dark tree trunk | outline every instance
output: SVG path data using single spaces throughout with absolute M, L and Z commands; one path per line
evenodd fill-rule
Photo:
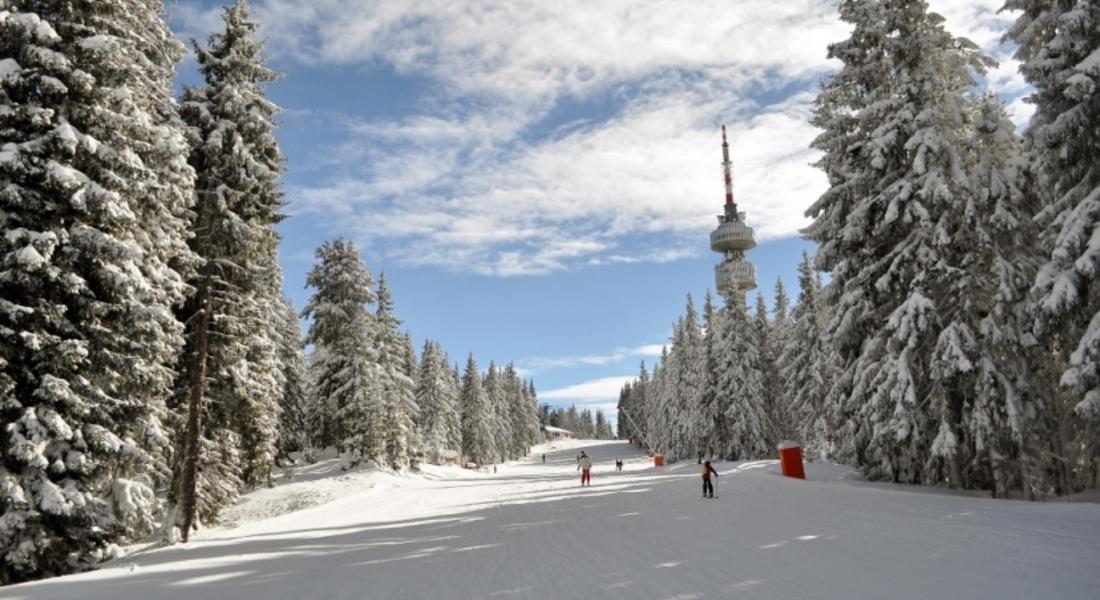
M 180 482 L 177 497 L 182 514 L 181 533 L 183 542 L 187 542 L 194 522 L 196 509 L 196 486 L 202 428 L 203 399 L 205 388 L 211 296 L 210 282 L 208 278 L 199 292 L 199 310 L 195 316 L 194 345 L 188 368 L 188 417 Z

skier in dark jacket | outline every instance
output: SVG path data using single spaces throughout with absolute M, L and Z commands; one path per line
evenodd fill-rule
M 714 498 L 714 488 L 711 479 L 712 473 L 715 478 L 719 477 L 717 471 L 712 467 L 710 462 L 706 461 L 702 467 L 703 489 L 703 498 Z

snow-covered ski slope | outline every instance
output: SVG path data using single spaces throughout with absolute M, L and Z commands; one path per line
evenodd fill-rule
M 0 598 L 141 600 L 460 599 L 736 598 L 951 599 L 1087 599 L 1100 597 L 1100 505 L 1089 503 L 1032 503 L 940 494 L 912 488 L 864 484 L 838 466 L 808 465 L 808 482 L 778 477 L 775 462 L 719 463 L 718 500 L 702 500 L 698 468 L 693 462 L 654 470 L 648 458 L 621 442 L 561 442 L 547 451 L 544 465 L 537 451 L 530 459 L 501 466 L 496 474 L 430 466 L 421 475 L 401 476 L 375 472 L 340 473 L 331 462 L 317 465 L 290 483 L 250 495 L 228 515 L 236 524 L 200 532 L 191 543 L 135 553 L 94 572 L 0 589 Z M 581 488 L 574 458 L 583 446 L 594 460 L 592 487 Z M 615 473 L 614 459 L 625 458 L 624 472 Z

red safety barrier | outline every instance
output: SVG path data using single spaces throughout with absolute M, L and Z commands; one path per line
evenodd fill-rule
M 785 441 L 778 446 L 779 450 L 782 475 L 795 478 L 805 479 L 805 475 L 800 446 L 796 443 L 792 441 Z

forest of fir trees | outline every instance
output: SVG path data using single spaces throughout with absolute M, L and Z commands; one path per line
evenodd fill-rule
M 780 282 L 776 285 L 772 319 L 759 295 L 752 314 L 739 297 L 717 309 L 708 293 L 700 320 L 691 298 L 660 361 L 622 389 L 618 436 L 638 436 L 640 442 L 673 458 L 715 457 L 741 459 L 773 457 L 779 440 L 797 439 L 812 460 L 835 460 L 856 466 L 871 479 L 992 491 L 995 496 L 1049 497 L 1100 486 L 1100 168 L 1100 7 L 1095 2 L 1061 3 L 1009 0 L 1005 8 L 1021 12 L 1004 39 L 1014 44 L 1036 113 L 1020 136 L 997 97 L 979 92 L 983 76 L 995 63 L 968 40 L 952 36 L 925 2 L 908 0 L 846 0 L 839 3 L 840 17 L 853 28 L 850 37 L 829 46 L 828 55 L 843 66 L 822 84 L 812 122 L 822 132 L 813 143 L 830 186 L 806 213 L 813 220 L 803 235 L 817 244 L 816 257 L 804 256 L 799 268 L 799 294 L 792 310 Z
M 587 408 L 578 409 L 575 405 L 571 405 L 567 408 L 551 406 L 544 404 L 539 406 L 539 419 L 542 424 L 560 428 L 571 432 L 576 439 L 594 439 L 605 440 L 614 439 L 616 435 L 603 409 L 597 408 L 594 412 Z
M 173 78 L 184 49 L 169 30 L 160 0 L 122 0 L 100 3 L 9 0 L 0 3 L 0 321 L 0 585 L 81 570 L 115 554 L 117 545 L 145 539 L 184 540 L 198 526 L 212 523 L 241 493 L 272 483 L 278 469 L 311 450 L 333 446 L 349 462 L 403 470 L 421 462 L 472 459 L 489 463 L 521 457 L 541 438 L 534 386 L 508 365 L 479 372 L 472 356 L 462 377 L 437 342 L 426 341 L 418 358 L 410 336 L 402 332 L 384 276 L 375 283 L 351 242 L 340 239 L 322 244 L 308 282 L 314 293 L 300 316 L 284 294 L 275 225 L 282 221 L 284 159 L 275 137 L 279 108 L 266 97 L 266 86 L 279 76 L 267 67 L 247 1 L 239 0 L 224 10 L 224 29 L 194 47 L 202 82 L 173 97 Z M 300 329 L 302 316 L 312 320 L 306 338 Z

